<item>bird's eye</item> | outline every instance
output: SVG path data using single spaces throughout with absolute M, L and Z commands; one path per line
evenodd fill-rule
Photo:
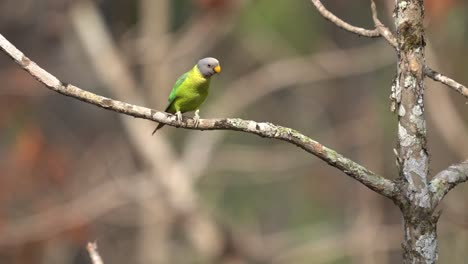
M 207 66 L 211 68 L 211 64 L 207 64 L 209 65 Z

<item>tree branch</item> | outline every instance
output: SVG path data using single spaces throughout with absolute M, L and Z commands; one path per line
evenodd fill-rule
M 468 88 L 465 86 L 446 76 L 434 70 L 427 66 L 425 67 L 424 68 L 424 74 L 435 81 L 437 81 L 444 84 L 449 87 L 453 89 L 465 97 L 468 98 Z
M 444 170 L 440 172 L 431 180 L 430 185 L 430 189 L 433 194 L 433 204 L 436 205 L 439 203 L 448 192 L 459 184 L 464 182 L 468 180 L 468 160 L 459 164 L 453 165 Z
M 0 34 L 0 48 L 14 60 L 18 64 L 40 82 L 44 84 L 50 89 L 59 93 L 97 106 L 103 108 L 135 117 L 163 123 L 171 126 L 180 127 L 188 129 L 209 130 L 229 130 L 240 131 L 257 135 L 263 137 L 277 139 L 291 143 L 299 147 L 323 160 L 332 166 L 337 168 L 376 192 L 390 198 L 395 197 L 396 191 L 396 187 L 393 182 L 374 173 L 362 166 L 309 138 L 295 130 L 269 123 L 261 123 L 253 121 L 234 118 L 235 119 L 202 119 L 196 128 L 193 119 L 184 118 L 182 122 L 178 123 L 174 115 L 144 107 L 130 104 L 105 97 L 83 90 L 73 85 L 64 83 L 29 59 L 19 50 Z
M 465 97 L 468 98 L 468 88 L 452 79 L 442 74 L 437 72 L 426 65 L 423 70 L 424 70 L 424 75 L 434 80 L 442 83 L 458 92 Z M 397 48 L 397 42 L 395 37 L 388 28 L 383 25 L 383 24 L 378 18 L 376 7 L 374 0 L 371 0 L 371 4 L 372 16 L 377 30 L 379 31 L 380 35 L 384 37 L 388 42 L 391 45 L 395 48 Z
M 378 29 L 369 30 L 362 28 L 354 26 L 342 20 L 326 9 L 320 1 L 321 0 L 311 0 L 311 1 L 322 16 L 327 19 L 333 23 L 337 26 L 345 30 L 358 35 L 372 38 L 379 37 L 381 36 L 378 30 Z
M 397 46 L 397 42 L 395 37 L 391 31 L 379 20 L 376 6 L 374 0 L 371 0 L 371 5 L 372 17 L 377 30 L 378 30 L 379 34 L 385 38 L 391 46 L 393 46 L 396 50 Z
M 89 242 L 86 247 L 89 255 L 93 264 L 104 264 L 104 263 L 97 249 L 97 243 L 95 242 Z
M 336 16 L 325 8 L 319 0 L 310 0 L 314 5 L 321 15 L 339 27 L 350 32 L 363 36 L 370 37 L 384 37 L 391 46 L 397 49 L 397 41 L 394 35 L 379 19 L 377 13 L 376 6 L 374 0 L 371 0 L 372 17 L 376 28 L 373 30 L 369 30 L 353 26 L 347 23 Z M 442 83 L 458 92 L 465 97 L 468 98 L 468 88 L 452 79 L 442 74 L 437 72 L 428 66 L 424 66 L 424 75 L 434 80 Z

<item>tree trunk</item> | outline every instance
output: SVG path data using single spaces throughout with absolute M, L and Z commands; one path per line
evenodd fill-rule
M 426 142 L 426 127 L 424 115 L 424 75 L 423 71 L 425 64 L 424 46 L 425 47 L 423 22 L 424 14 L 423 0 L 396 0 L 395 19 L 397 31 L 398 55 L 398 62 L 397 75 L 392 97 L 396 99 L 396 110 L 398 114 L 398 130 L 397 159 L 400 170 L 401 209 L 404 217 L 405 232 L 403 244 L 404 252 L 404 263 L 435 263 L 437 259 L 437 239 L 436 228 L 438 216 L 434 216 L 434 205 L 428 176 L 429 158 Z
M 406 264 L 423 263 L 436 263 L 437 259 L 437 223 L 438 217 L 432 215 L 432 210 L 428 211 L 418 209 L 416 211 L 410 210 L 404 215 L 404 230 L 403 255 L 404 261 L 402 262 Z

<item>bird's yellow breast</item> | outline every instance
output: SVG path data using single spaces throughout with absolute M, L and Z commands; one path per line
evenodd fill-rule
M 192 85 L 198 85 L 206 83 L 207 79 L 204 77 L 203 76 L 198 68 L 198 67 L 196 64 L 191 70 L 193 74 L 193 78 L 191 79 Z
M 200 72 L 196 65 L 188 74 L 189 75 L 177 90 L 177 95 L 174 104 L 175 111 L 179 111 L 184 112 L 192 111 L 198 109 L 200 105 L 204 102 L 207 96 L 210 82 L 210 78 L 205 78 Z

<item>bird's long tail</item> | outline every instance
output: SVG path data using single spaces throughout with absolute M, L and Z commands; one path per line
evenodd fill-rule
M 173 106 L 173 101 L 166 107 L 165 112 L 171 113 L 175 113 L 172 109 L 171 111 L 172 104 Z M 153 136 L 158 130 L 164 126 L 166 125 L 163 123 L 159 123 L 157 127 L 156 127 L 152 133 Z
M 157 127 L 156 127 L 152 133 L 153 136 L 158 130 L 164 126 L 166 125 L 163 123 L 159 123 Z

